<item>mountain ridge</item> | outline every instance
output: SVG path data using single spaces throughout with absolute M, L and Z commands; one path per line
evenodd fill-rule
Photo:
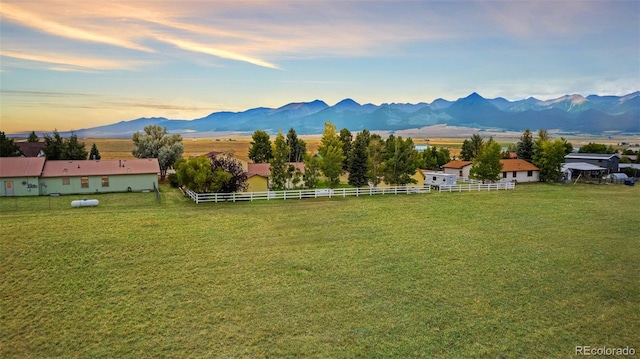
M 80 138 L 98 137 L 127 137 L 151 124 L 164 126 L 172 133 L 190 134 L 220 132 L 251 132 L 260 129 L 273 134 L 280 129 L 285 131 L 292 127 L 300 134 L 322 134 L 324 123 L 330 120 L 338 128 L 347 128 L 352 131 L 359 131 L 366 128 L 371 131 L 391 131 L 413 129 L 436 125 L 445 125 L 509 131 L 522 131 L 526 128 L 556 130 L 566 133 L 584 133 L 588 134 L 619 133 L 635 134 L 640 132 L 640 90 L 623 96 L 592 95 L 584 96 L 577 94 L 565 95 L 555 99 L 539 100 L 533 97 L 512 101 L 502 98 L 486 99 L 476 92 L 451 102 L 440 97 L 431 103 L 421 102 L 416 104 L 406 103 L 361 104 L 348 97 L 331 106 L 319 99 L 308 102 L 293 102 L 277 108 L 258 107 L 238 112 L 223 111 L 215 112 L 203 117 L 190 120 L 177 120 L 160 117 L 142 118 L 73 131 Z

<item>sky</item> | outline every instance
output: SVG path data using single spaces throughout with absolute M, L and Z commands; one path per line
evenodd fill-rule
M 299 0 L 295 1 L 116 0 L 0 0 L 0 130 L 9 133 L 32 130 L 49 132 L 75 130 L 145 117 L 164 117 L 172 119 L 196 119 L 218 111 L 242 111 L 257 107 L 276 108 L 292 102 L 308 102 L 318 99 L 332 105 L 348 97 L 362 104 L 431 102 L 438 98 L 455 100 L 475 92 L 487 98 L 503 97 L 513 101 L 532 96 L 543 100 L 571 94 L 623 95 L 640 90 L 640 0 L 612 1 L 364 1 Z

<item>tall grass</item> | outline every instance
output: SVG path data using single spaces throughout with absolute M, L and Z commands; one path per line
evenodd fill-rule
M 163 204 L 156 203 L 154 194 L 98 194 L 99 207 L 70 208 L 71 197 L 0 199 L 1 247 L 0 274 L 0 358 L 73 357 L 309 357 L 314 358 L 391 357 L 571 357 L 577 345 L 640 348 L 639 236 L 638 188 L 623 186 L 521 185 L 515 191 L 430 194 L 196 205 L 168 187 L 162 187 Z

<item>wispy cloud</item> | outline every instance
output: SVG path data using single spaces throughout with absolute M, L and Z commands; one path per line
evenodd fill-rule
M 24 10 L 17 6 L 12 5 L 4 2 L 0 8 L 0 15 L 28 27 L 35 29 L 57 36 L 78 40 L 101 43 L 140 51 L 153 52 L 152 49 L 121 38 L 99 34 L 99 33 L 88 31 L 78 27 L 66 25 L 56 21 L 49 19 L 44 15 Z M 108 33 L 113 31 L 104 31 Z
M 97 70 L 134 69 L 145 64 L 144 62 L 131 60 L 112 60 L 101 58 L 88 57 L 76 54 L 68 53 L 45 53 L 41 51 L 37 53 L 25 53 L 3 49 L 0 53 L 1 56 L 9 57 L 15 59 L 26 60 L 45 64 L 45 68 L 56 71 L 71 71 L 86 72 L 92 69 Z

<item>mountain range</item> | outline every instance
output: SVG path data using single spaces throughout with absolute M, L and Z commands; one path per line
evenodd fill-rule
M 385 103 L 380 105 L 366 104 L 362 105 L 351 99 L 344 99 L 331 107 L 321 100 L 307 102 L 291 103 L 278 108 L 259 107 L 240 112 L 215 112 L 205 117 L 191 120 L 176 120 L 159 117 L 138 119 L 74 131 L 80 138 L 101 137 L 129 137 L 136 131 L 141 131 L 145 126 L 153 124 L 166 127 L 170 132 L 193 135 L 215 132 L 252 132 L 258 128 L 274 134 L 281 128 L 285 133 L 291 126 L 300 134 L 322 134 L 324 123 L 330 120 L 338 129 L 347 128 L 352 131 L 369 130 L 392 131 L 421 128 L 436 125 L 460 126 L 501 131 L 522 131 L 526 128 L 555 130 L 569 134 L 640 133 L 640 90 L 624 96 L 568 95 L 550 100 L 539 100 L 533 97 L 516 101 L 511 101 L 501 98 L 486 99 L 475 92 L 466 97 L 451 101 L 439 98 L 431 103 Z

